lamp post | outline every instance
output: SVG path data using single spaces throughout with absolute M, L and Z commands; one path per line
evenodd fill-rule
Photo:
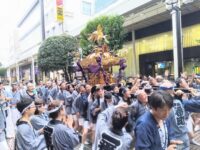
M 175 79 L 179 77 L 180 77 L 180 73 L 183 72 L 183 54 L 182 37 L 182 29 L 181 18 L 180 1 L 178 0 L 165 0 L 166 8 L 171 11 L 172 19 L 172 23 L 173 41 L 173 50 L 174 68 L 174 77 Z
M 181 72 L 183 72 L 183 48 L 182 31 L 181 14 L 181 0 L 165 0 L 166 8 L 171 11 L 172 18 L 172 22 L 173 40 L 173 50 L 174 68 L 174 77 L 175 79 L 179 77 L 180 77 Z M 182 0 L 182 3 L 186 4 L 189 3 L 193 2 L 193 0 Z
M 44 41 L 46 37 L 45 34 L 45 23 L 44 10 L 44 0 L 40 0 L 40 5 L 41 13 L 40 11 L 41 15 L 41 19 L 40 17 L 41 21 L 41 25 L 42 37 L 42 41 Z

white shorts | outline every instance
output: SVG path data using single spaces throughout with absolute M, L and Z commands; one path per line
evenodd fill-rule
M 89 121 L 88 121 L 83 118 L 79 118 L 78 121 L 80 126 L 83 126 L 83 128 L 89 128 L 90 126 L 89 125 Z
M 189 132 L 194 132 L 193 126 L 194 128 L 194 123 L 192 118 L 190 114 L 189 117 L 187 121 L 187 127 Z
M 92 123 L 90 125 L 92 131 L 95 131 L 96 127 L 96 124 Z

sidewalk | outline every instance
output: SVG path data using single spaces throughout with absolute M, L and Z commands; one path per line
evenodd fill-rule
M 200 146 L 195 145 L 191 144 L 191 146 L 190 150 L 200 150 Z M 200 132 L 197 132 L 195 136 L 195 140 L 199 143 L 200 143 Z

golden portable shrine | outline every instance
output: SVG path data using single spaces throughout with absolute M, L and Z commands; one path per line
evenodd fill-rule
M 122 71 L 126 68 L 125 59 L 124 59 L 112 54 L 109 50 L 109 48 L 107 44 L 108 42 L 105 35 L 103 35 L 102 27 L 98 24 L 97 31 L 95 31 L 89 36 L 88 40 L 95 43 L 92 53 L 82 60 L 77 62 L 77 71 L 81 71 L 82 73 L 83 78 L 85 79 L 87 83 L 92 85 L 101 84 L 105 85 L 106 84 L 114 83 L 119 82 L 122 77 Z M 119 73 L 117 77 L 116 79 L 113 75 L 113 71 L 112 67 L 115 66 L 119 66 Z

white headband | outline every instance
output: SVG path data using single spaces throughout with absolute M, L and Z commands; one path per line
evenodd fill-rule
M 62 104 L 59 105 L 59 106 L 49 111 L 47 111 L 48 114 L 53 113 L 57 111 L 61 108 Z
M 31 104 L 24 108 L 22 112 L 20 113 L 22 114 L 29 108 L 33 105 L 34 105 L 34 102 L 31 103 Z

